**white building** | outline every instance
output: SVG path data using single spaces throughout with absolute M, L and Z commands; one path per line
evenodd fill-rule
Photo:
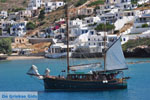
M 29 5 L 28 3 L 28 8 L 26 9 L 31 10 L 37 10 L 40 6 L 41 8 L 42 2 L 42 0 L 30 0 Z
M 10 29 L 11 27 L 14 23 L 14 21 L 2 21 L 1 23 L 2 35 L 5 36 L 9 36 L 10 34 Z
M 83 8 L 78 10 L 78 15 L 92 15 L 94 12 L 94 8 L 90 7 L 86 8 Z
M 102 53 L 104 49 L 104 32 L 102 32 L 98 33 L 93 30 L 90 30 L 88 33 L 80 35 L 74 42 L 75 46 L 76 46 L 75 49 L 77 50 L 78 48 L 82 49 L 81 48 L 84 50 L 88 49 L 90 50 L 89 53 L 95 53 L 99 52 Z M 110 46 L 117 38 L 117 36 L 115 35 L 107 35 L 106 33 L 107 37 L 107 46 Z
M 89 32 L 89 30 L 93 29 L 93 28 L 96 24 L 97 23 L 101 20 L 100 19 L 97 15 L 96 17 L 87 17 L 82 20 L 78 19 L 70 21 L 69 24 L 69 25 L 71 29 L 70 28 L 71 34 L 71 35 L 76 37 L 82 34 L 85 34 Z
M 18 15 L 20 13 L 18 12 L 11 12 L 10 14 L 9 12 L 8 19 L 9 20 L 14 20 L 15 21 L 20 19 Z
M 96 23 L 100 21 L 100 19 L 97 15 L 96 17 L 88 17 L 84 18 L 83 24 L 89 25 L 92 24 Z
M 149 30 L 150 28 L 150 14 L 144 14 L 140 16 L 135 19 L 133 26 L 130 30 L 130 33 L 142 33 Z M 148 25 L 146 26 L 143 25 Z
M 27 22 L 25 21 L 21 22 L 18 22 L 14 23 L 10 29 L 10 35 L 13 36 L 20 36 L 18 37 L 23 36 L 26 34 L 26 26 Z
M 4 19 L 8 17 L 8 15 L 7 11 L 1 11 L 0 14 L 0 18 Z
M 54 10 L 55 10 L 60 7 L 64 6 L 66 4 L 63 2 L 59 1 L 57 2 L 46 2 L 45 5 L 45 13 L 52 12 Z
M 19 16 L 23 18 L 28 17 L 32 17 L 32 12 L 29 10 L 22 10 L 24 11 L 19 11 Z
M 77 27 L 83 24 L 83 20 L 81 20 L 77 18 L 78 19 L 72 20 L 70 20 L 69 25 L 70 28 Z
M 122 39 L 121 45 L 122 44 L 124 44 L 130 40 L 133 40 L 141 38 L 150 38 L 150 34 L 138 34 L 134 35 L 135 34 L 131 35 L 122 35 L 121 39 Z

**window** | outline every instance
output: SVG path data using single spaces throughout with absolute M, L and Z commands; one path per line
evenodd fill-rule
M 89 30 L 85 30 L 85 33 L 89 32 L 87 31 Z
M 90 43 L 89 44 L 90 46 Z
M 93 49 L 93 52 L 95 52 L 95 49 Z
M 88 38 L 88 41 L 90 41 L 90 38 Z
M 95 43 L 94 44 L 95 46 Z
M 82 35 L 84 32 L 84 30 L 82 30 Z
M 99 46 L 101 46 L 101 43 L 99 43 Z
M 124 8 L 126 8 L 126 5 L 124 5 Z
M 94 33 L 94 31 L 90 31 L 91 35 L 95 34 Z
M 125 37 L 124 39 L 123 37 L 123 41 L 126 41 Z

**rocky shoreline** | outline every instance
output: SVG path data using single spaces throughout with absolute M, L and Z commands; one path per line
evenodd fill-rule
M 145 48 L 141 48 L 137 47 L 138 48 L 134 48 L 133 50 L 124 51 L 124 56 L 127 57 L 139 57 L 137 58 L 142 57 L 140 58 L 146 57 L 150 57 L 150 47 Z

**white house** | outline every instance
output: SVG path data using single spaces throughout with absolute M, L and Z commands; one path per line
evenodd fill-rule
M 134 35 L 135 34 L 131 35 L 122 35 L 121 39 L 122 39 L 121 45 L 122 44 L 124 44 L 130 40 L 133 40 L 141 38 L 147 38 L 145 37 L 149 38 L 148 37 L 150 38 L 150 34 L 138 34 Z
M 130 33 L 142 33 L 150 29 L 150 14 L 144 14 L 140 16 L 135 19 L 132 29 L 131 28 Z M 148 26 L 143 26 L 146 25 Z
M 94 12 L 94 8 L 90 7 L 86 7 L 88 8 L 83 8 L 78 10 L 77 12 L 79 12 L 76 14 L 81 15 L 92 15 Z
M 7 11 L 1 11 L 0 14 L 0 18 L 4 19 L 8 17 L 8 15 Z
M 3 21 L 1 22 L 2 34 L 4 36 L 9 36 L 10 32 L 10 27 L 13 25 L 14 21 L 13 20 L 11 21 Z
M 57 1 L 59 2 L 46 2 L 45 5 L 45 13 L 52 12 L 53 10 L 57 10 L 56 9 L 65 5 L 65 3 L 61 1 Z
M 96 23 L 100 21 L 100 19 L 97 15 L 96 17 L 88 17 L 84 18 L 83 24 L 86 24 L 87 25 Z
M 80 35 L 74 42 L 75 46 L 76 46 L 75 49 L 82 48 L 82 49 L 86 49 L 88 48 L 90 50 L 89 53 L 95 53 L 99 52 L 102 53 L 104 49 L 104 32 L 97 33 L 96 31 L 92 30 L 91 29 L 88 33 Z M 106 32 L 107 38 L 106 45 L 109 46 L 117 39 L 117 36 L 115 35 L 107 35 L 107 34 Z
M 94 25 L 101 20 L 100 19 L 97 15 L 96 17 L 87 17 L 82 20 L 78 19 L 70 21 L 69 24 L 71 35 L 75 36 L 79 36 L 79 35 L 88 33 L 89 31 L 89 30 L 93 29 L 94 26 L 92 25 Z
M 32 17 L 32 12 L 29 10 L 22 10 L 24 11 L 19 11 L 19 16 L 23 18 L 28 17 Z
M 138 4 L 140 5 L 145 3 L 149 3 L 149 0 L 138 0 Z
M 20 19 L 18 15 L 20 13 L 18 12 L 11 12 L 10 14 L 9 12 L 8 19 L 9 20 L 14 20 L 15 21 Z
M 77 18 L 78 19 L 72 20 L 70 20 L 69 23 L 69 27 L 71 28 L 81 26 L 83 24 L 83 20 L 81 20 Z
M 42 0 L 30 0 L 29 5 L 28 3 L 28 8 L 26 9 L 31 10 L 37 10 L 40 6 L 41 8 L 42 2 Z
M 26 27 L 27 21 L 22 21 L 24 22 L 18 22 L 14 23 L 10 29 L 10 35 L 13 36 L 20 36 L 18 37 L 23 36 L 26 34 Z
M 99 8 L 100 9 L 96 9 L 96 13 L 99 15 L 101 15 L 109 12 L 113 9 L 114 9 L 115 6 L 114 5 L 106 4 L 104 5 L 100 5 Z

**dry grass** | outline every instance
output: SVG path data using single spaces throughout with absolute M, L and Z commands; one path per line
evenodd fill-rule
M 6 0 L 6 2 L 1 2 L 0 0 L 0 12 L 2 10 L 6 10 L 14 8 L 26 8 L 29 1 L 30 0 Z

